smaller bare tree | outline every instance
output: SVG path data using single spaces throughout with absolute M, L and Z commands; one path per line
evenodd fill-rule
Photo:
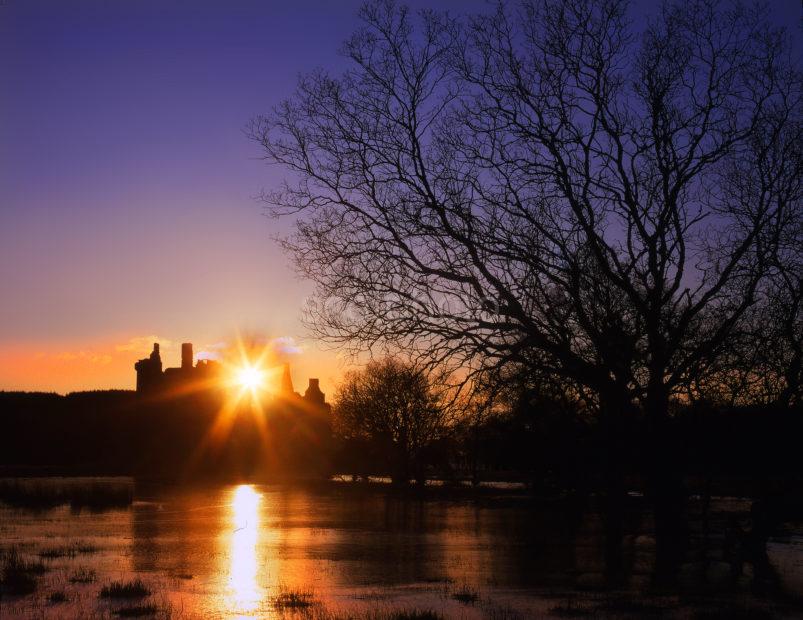
M 423 481 L 426 449 L 443 436 L 447 428 L 448 406 L 441 401 L 428 374 L 414 366 L 393 357 L 368 363 L 363 369 L 347 373 L 336 394 L 333 412 L 335 432 L 344 439 L 368 441 L 388 450 L 393 469 L 392 474 L 395 483 L 406 483 L 413 476 L 419 481 Z

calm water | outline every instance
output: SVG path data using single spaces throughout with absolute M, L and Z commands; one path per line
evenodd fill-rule
M 0 605 L 1 617 L 113 617 L 116 612 L 147 603 L 158 616 L 211 618 L 358 615 L 375 610 L 433 610 L 452 618 L 519 618 L 578 615 L 635 617 L 648 612 L 677 617 L 695 617 L 719 608 L 755 610 L 783 617 L 798 616 L 795 599 L 803 590 L 803 539 L 793 523 L 791 533 L 766 545 L 781 589 L 757 588 L 757 569 L 730 549 L 725 525 L 744 519 L 750 504 L 737 500 L 719 500 L 704 544 L 692 543 L 679 564 L 676 589 L 655 591 L 655 542 L 647 509 L 630 509 L 624 517 L 620 553 L 616 554 L 621 579 L 612 587 L 603 520 L 591 509 L 536 505 L 523 499 L 500 497 L 474 501 L 405 499 L 379 490 L 359 492 L 342 485 L 316 491 L 267 486 L 241 485 L 196 489 L 142 490 L 131 508 L 94 513 L 62 507 L 39 512 L 0 507 L 0 530 L 4 550 L 15 546 L 23 556 L 36 559 L 49 549 L 72 547 L 73 554 L 43 560 L 48 569 L 39 579 L 38 591 L 25 597 L 5 597 Z M 103 584 L 140 577 L 154 593 L 141 601 L 110 602 L 97 596 Z M 281 600 L 292 592 L 313 605 L 302 609 L 281 607 Z M 68 602 L 54 604 L 47 600 L 53 591 L 64 591 Z M 91 583 L 72 583 L 75 574 L 94 575 Z

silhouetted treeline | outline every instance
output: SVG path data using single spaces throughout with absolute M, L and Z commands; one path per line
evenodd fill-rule
M 177 479 L 197 477 L 220 478 L 325 477 L 335 473 L 387 476 L 399 476 L 398 452 L 390 449 L 385 438 L 332 436 L 328 421 L 288 405 L 267 407 L 260 413 L 246 405 L 235 412 L 213 396 L 194 395 L 153 402 L 126 391 L 72 393 L 64 397 L 56 394 L 0 392 L 0 467 L 4 474 L 62 473 L 92 475 L 138 475 Z M 567 411 L 565 404 L 542 399 L 522 401 L 477 423 L 468 418 L 453 425 L 420 448 L 418 477 L 471 480 L 508 480 L 525 482 L 538 492 L 566 490 L 589 491 L 602 488 L 608 447 L 600 420 L 579 408 Z M 678 407 L 668 428 L 681 452 L 677 459 L 691 492 L 699 492 L 712 480 L 716 491 L 761 495 L 769 485 L 787 485 L 803 477 L 803 463 L 799 457 L 799 439 L 803 434 L 803 418 L 799 413 L 776 407 Z M 649 431 L 644 418 L 634 417 L 621 426 L 622 465 L 630 490 L 643 490 L 649 445 L 644 438 Z
M 610 449 L 606 430 L 597 417 L 586 413 L 580 408 L 567 413 L 565 405 L 541 401 L 535 404 L 524 403 L 474 424 L 467 420 L 456 425 L 448 436 L 431 443 L 422 456 L 428 476 L 478 481 L 484 480 L 525 482 L 538 492 L 576 491 L 585 492 L 604 489 Z M 712 492 L 762 495 L 770 488 L 787 488 L 803 478 L 803 460 L 799 458 L 799 440 L 803 432 L 803 417 L 799 412 L 779 407 L 681 407 L 677 408 L 666 430 L 673 436 L 666 439 L 679 447 L 676 463 L 690 493 Z M 650 444 L 645 440 L 650 430 L 645 416 L 634 417 L 620 425 L 619 458 L 628 490 L 646 491 Z M 335 468 L 342 472 L 360 475 L 394 475 L 393 452 L 385 449 L 382 442 L 336 438 Z
M 39 393 L 0 392 L 0 466 L 7 474 L 56 473 L 95 475 L 141 475 L 176 479 L 199 477 L 227 479 L 280 476 L 320 476 L 329 472 L 328 439 L 331 434 L 327 421 L 302 410 L 292 402 L 269 406 L 260 412 L 244 401 L 236 408 L 214 393 L 179 396 L 163 400 L 143 398 L 129 391 L 74 392 L 65 396 Z

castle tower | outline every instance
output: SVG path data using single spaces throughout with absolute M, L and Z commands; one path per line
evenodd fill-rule
M 193 368 L 193 347 L 192 343 L 182 343 L 181 348 L 181 368 L 184 370 L 188 370 Z
M 286 396 L 289 396 L 294 394 L 292 379 L 290 372 L 289 364 L 285 363 L 281 382 L 281 393 Z
M 325 402 L 325 395 L 320 389 L 318 378 L 310 378 L 308 387 L 304 394 L 304 398 L 311 404 L 322 406 Z
M 160 356 L 160 349 L 158 343 L 154 343 L 152 352 L 148 358 L 141 359 L 135 363 L 135 368 L 137 375 L 137 392 L 140 393 L 151 391 L 158 387 L 162 378 L 162 362 Z

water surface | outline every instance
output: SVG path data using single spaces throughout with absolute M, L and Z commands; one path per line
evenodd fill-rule
M 747 518 L 750 503 L 745 500 L 719 500 L 703 542 L 696 534 L 678 563 L 675 586 L 655 588 L 656 547 L 649 510 L 637 503 L 622 515 L 621 534 L 611 567 L 610 524 L 593 508 L 510 496 L 450 499 L 447 495 L 418 499 L 381 489 L 362 490 L 343 484 L 313 490 L 280 486 L 238 485 L 185 488 L 138 489 L 137 498 L 129 508 L 98 512 L 72 510 L 66 506 L 40 511 L 0 507 L 3 549 L 14 547 L 27 557 L 41 559 L 48 569 L 40 578 L 37 591 L 26 596 L 3 598 L 0 616 L 5 617 L 108 617 L 143 604 L 158 616 L 212 618 L 363 615 L 373 610 L 430 610 L 455 618 L 519 618 L 578 615 L 638 617 L 646 612 L 691 618 L 734 605 L 767 614 L 794 615 L 803 567 L 799 532 L 769 542 L 767 547 L 781 590 L 767 590 L 764 575 L 727 541 L 727 528 Z M 100 589 L 110 581 L 141 578 L 153 593 L 141 601 L 110 601 L 99 597 Z M 305 608 L 281 606 L 288 593 L 302 595 Z M 65 591 L 67 603 L 50 603 L 47 598 L 53 591 Z M 47 557 L 47 550 L 73 548 L 65 557 Z M 71 582 L 75 574 L 95 575 L 90 583 Z

